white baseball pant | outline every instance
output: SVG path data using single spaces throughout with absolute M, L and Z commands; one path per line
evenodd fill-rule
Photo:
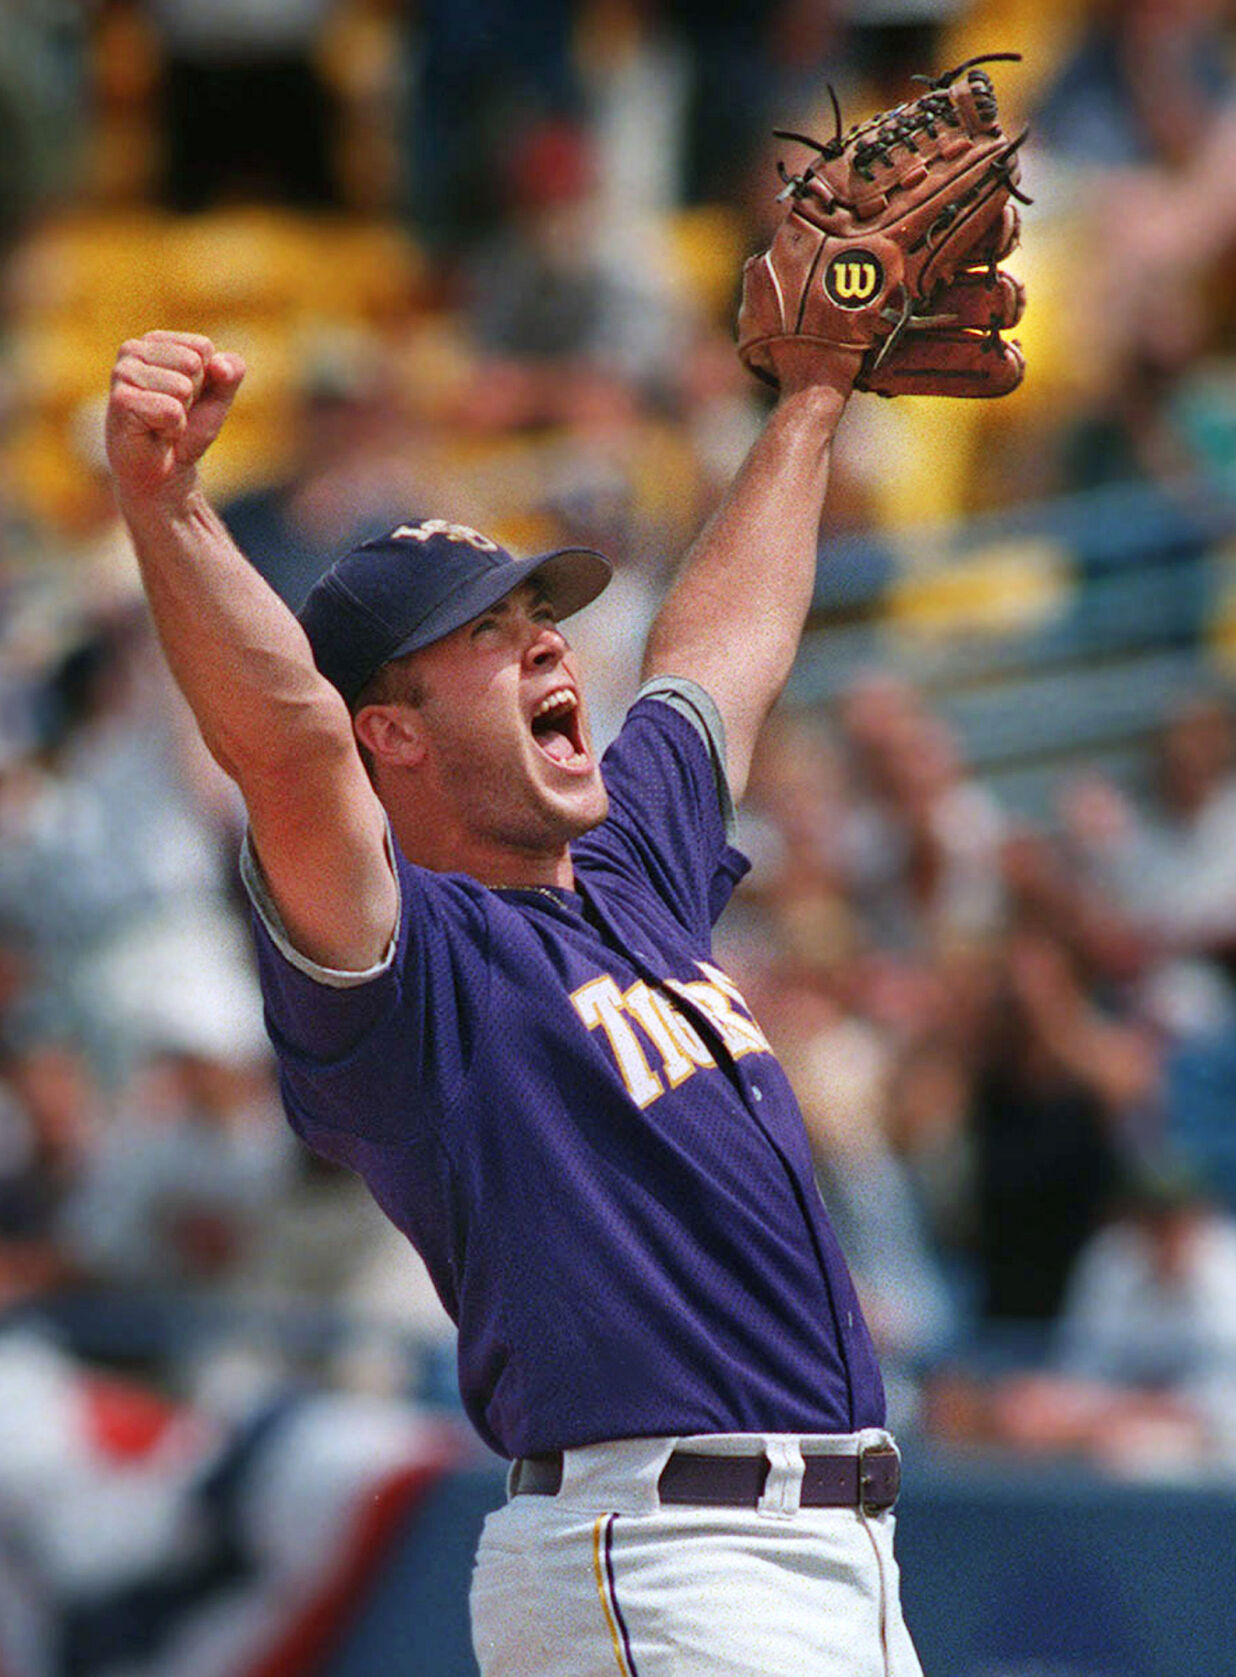
M 554 1495 L 516 1494 L 484 1523 L 471 1592 L 473 1637 L 483 1677 L 923 1677 L 902 1616 L 891 1512 L 797 1506 L 804 1454 L 846 1454 L 891 1441 L 887 1433 L 869 1430 L 855 1435 L 748 1435 L 627 1440 L 566 1451 L 561 1489 Z M 771 1468 L 757 1509 L 661 1506 L 656 1482 L 675 1449 L 710 1454 L 767 1454 Z

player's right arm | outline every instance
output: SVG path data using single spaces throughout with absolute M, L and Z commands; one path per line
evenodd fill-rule
M 192 708 L 209 751 L 241 787 L 265 881 L 290 938 L 299 952 L 323 967 L 361 972 L 376 964 L 389 944 L 398 911 L 397 888 L 386 850 L 386 819 L 356 751 L 349 714 L 338 692 L 318 672 L 299 622 L 240 552 L 202 491 L 196 464 L 217 435 L 244 374 L 244 363 L 197 334 L 152 332 L 122 345 L 113 372 L 107 420 L 108 457 L 120 509 L 132 538 L 150 608 L 169 666 Z

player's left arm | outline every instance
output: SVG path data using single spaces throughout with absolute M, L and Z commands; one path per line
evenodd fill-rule
M 643 665 L 644 680 L 660 675 L 687 677 L 705 689 L 716 702 L 725 727 L 728 780 L 735 798 L 742 796 L 759 730 L 790 673 L 814 591 L 820 524 L 827 489 L 831 444 L 851 386 L 844 370 L 823 382 L 819 364 L 797 371 L 794 344 L 778 350 L 781 397 L 722 502 L 689 551 L 650 632 Z

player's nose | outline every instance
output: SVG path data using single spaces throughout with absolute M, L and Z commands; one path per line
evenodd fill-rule
M 531 625 L 532 630 L 525 651 L 525 662 L 532 668 L 541 669 L 560 660 L 565 652 L 567 644 L 557 625 L 549 622 Z

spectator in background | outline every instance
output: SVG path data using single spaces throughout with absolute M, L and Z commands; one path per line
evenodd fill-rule
M 97 1137 L 103 1102 L 85 1057 L 70 1041 L 47 1039 L 7 1044 L 0 1052 L 0 1312 L 75 1278 L 76 1268 L 62 1237 L 62 1210 L 75 1191 Z
M 743 200 L 754 161 L 762 157 L 774 127 L 789 120 L 788 113 L 809 86 L 816 88 L 840 41 L 842 9 L 835 0 L 734 0 L 720 8 L 706 0 L 659 0 L 659 17 L 686 46 L 687 85 L 683 123 L 682 200 L 689 204 L 708 203 L 735 204 Z
M 498 166 L 507 192 L 493 232 L 477 241 L 460 271 L 461 302 L 481 356 L 470 407 L 472 419 L 494 431 L 590 420 L 599 406 L 625 416 L 639 391 L 663 390 L 669 386 L 688 311 L 666 272 L 659 273 L 610 237 L 598 211 L 596 159 L 591 138 L 582 123 L 560 121 L 531 124 L 512 137 Z
M 953 945 L 983 943 L 1002 927 L 1004 910 L 1000 862 L 1003 817 L 993 794 L 966 773 L 955 738 L 943 720 L 931 714 L 911 687 L 884 673 L 870 672 L 854 683 L 842 702 L 843 729 L 863 798 L 851 854 L 851 884 L 875 940 L 882 948 L 943 950 Z
M 839 919 L 845 919 L 846 870 L 852 843 L 852 797 L 847 763 L 835 740 L 812 714 L 780 711 L 769 720 L 755 761 L 747 800 L 738 817 L 744 852 L 752 858 L 752 875 L 743 888 L 743 901 L 765 900 L 775 916 L 782 901 L 791 905 L 780 929 L 788 940 L 793 935 L 791 921 L 802 912 L 807 898 L 834 906 Z M 814 960 L 827 966 L 832 950 L 820 939 L 823 929 L 819 912 L 811 915 Z
M 1118 978 L 1132 1006 L 1160 1036 L 1173 1058 L 1201 1056 L 1198 1068 L 1205 1080 L 1205 1060 L 1217 1046 L 1220 1058 L 1212 1069 L 1224 1077 L 1229 1037 L 1236 1025 L 1236 865 L 1236 787 L 1232 715 L 1225 696 L 1201 691 L 1175 708 L 1164 724 L 1153 753 L 1151 797 L 1136 802 L 1100 775 L 1079 776 L 1064 786 L 1060 799 L 1060 823 L 1070 871 L 1058 904 L 1097 957 L 1100 969 Z
M 1146 297 L 1138 332 L 1114 340 L 1101 362 L 1101 372 L 1078 410 L 1054 428 L 1051 446 L 1053 491 L 1075 494 L 1105 486 L 1144 482 L 1169 491 L 1204 467 L 1206 458 L 1187 418 L 1196 366 L 1205 349 L 1212 323 L 1197 285 L 1186 279 Z
M 7 0 L 0 37 L 0 257 L 23 230 L 28 216 L 70 189 L 84 139 L 85 65 L 88 24 L 85 7 L 67 0 Z
M 387 347 L 376 336 L 342 328 L 330 334 L 320 334 L 308 348 L 299 378 L 289 468 L 277 481 L 244 491 L 222 507 L 225 522 L 259 572 L 292 609 L 298 608 L 308 590 L 336 557 L 356 542 L 385 531 L 423 505 L 440 503 L 434 444 L 414 418 L 414 402 L 402 399 Z
M 1225 0 L 1098 0 L 1075 51 L 1053 79 L 1031 120 L 1036 135 L 1078 190 L 1088 250 L 1085 285 L 1071 290 L 1084 312 L 1080 351 L 1104 369 L 1111 430 L 1125 429 L 1135 457 L 1180 455 L 1182 446 L 1203 450 L 1216 429 L 1230 448 L 1231 405 L 1220 379 L 1216 390 L 1206 375 L 1206 354 L 1221 353 L 1233 326 L 1220 264 L 1230 255 L 1236 235 L 1236 99 L 1230 52 L 1231 16 Z M 1210 467 L 1226 479 L 1228 458 L 1214 458 Z
M 128 1056 L 138 1052 L 159 1008 L 182 988 L 186 971 L 220 975 L 218 983 L 251 984 L 251 961 L 232 899 L 234 806 L 220 791 L 220 778 L 169 696 L 167 669 L 153 658 L 149 626 L 122 609 L 80 628 L 34 696 L 39 745 L 11 775 L 0 811 L 0 918 L 26 957 L 28 982 L 20 1004 L 48 1027 L 75 1036 L 108 1077 L 122 1072 Z
M 977 1289 L 976 1274 L 975 1138 L 969 1123 L 970 1086 L 969 1061 L 956 1029 L 937 1028 L 911 1037 L 902 1046 L 889 1070 L 885 1125 L 889 1145 L 897 1158 L 918 1219 L 951 1295 L 957 1326 L 973 1327 Z
M 503 163 L 528 121 L 572 122 L 580 117 L 580 92 L 572 52 L 572 28 L 578 8 L 574 0 L 523 0 L 515 7 L 506 0 L 427 0 L 414 10 L 407 34 L 411 89 L 409 209 L 412 223 L 430 246 L 448 259 L 485 234 L 504 213 Z
M 1113 787 L 1093 779 L 1074 791 L 1067 808 L 1071 836 L 1092 881 L 1106 890 L 1121 910 L 1162 957 L 1212 956 L 1225 968 L 1236 960 L 1236 741 L 1229 702 L 1218 693 L 1199 693 L 1176 706 L 1165 721 L 1155 748 L 1153 802 L 1139 810 Z
M 806 1072 L 803 1101 L 809 1136 L 816 1153 L 821 1188 L 850 1264 L 877 1347 L 903 1370 L 915 1370 L 941 1354 L 955 1340 L 961 1320 L 942 1264 L 940 1250 L 925 1221 L 904 1156 L 892 1145 L 888 1132 L 888 1088 L 892 1066 L 887 1047 L 868 1021 L 842 1016 L 820 1031 L 796 1061 L 800 1077 Z
M 1051 79 L 1031 119 L 1037 141 L 1083 168 L 1182 164 L 1191 161 L 1207 113 L 1217 114 L 1231 86 L 1225 36 L 1226 0 L 1089 0 L 1079 39 Z
M 980 1309 L 985 1320 L 1046 1325 L 1057 1315 L 1077 1253 L 1099 1225 L 1148 1105 L 1157 1093 L 1158 1067 L 1151 1042 L 1135 1028 L 1101 1015 L 1084 988 L 1076 961 L 1064 943 L 1038 928 L 1018 927 L 994 966 L 972 1090 L 969 1120 L 974 1145 Z
M 1129 1177 L 1114 1218 L 1084 1244 L 1070 1276 L 1049 1370 L 998 1383 L 990 1398 L 990 1428 L 995 1439 L 1023 1450 L 1080 1453 L 1113 1470 L 1149 1477 L 1193 1472 L 1219 1452 L 1227 1465 L 1236 1463 L 1236 1220 L 1213 1207 L 1196 1178 L 1167 1160 L 1143 1167 Z
M 166 153 L 165 198 L 172 209 L 191 213 L 234 201 L 271 203 L 315 211 L 338 206 L 339 198 L 333 163 L 333 107 L 319 64 L 318 49 L 336 0 L 144 0 L 162 57 L 162 130 Z
M 291 1179 L 296 1147 L 283 1122 L 266 1045 L 217 1040 L 219 1023 L 210 1017 L 209 999 L 196 993 L 182 1009 L 180 1040 L 166 1027 L 162 1053 L 138 1067 L 83 1166 L 77 1187 L 63 1208 L 63 1236 L 81 1271 L 100 1283 L 143 1288 L 248 1286 L 259 1266 L 262 1247 Z
M 1230 700 L 1218 691 L 1200 691 L 1168 716 L 1157 742 L 1153 800 L 1140 806 L 1095 777 L 1072 787 L 1064 801 L 1066 823 L 1081 877 L 1123 925 L 1138 954 L 1135 1000 L 1142 1013 L 1161 1036 L 1164 1056 L 1164 1137 L 1206 1179 L 1219 1202 L 1236 1211 L 1236 1135 L 1231 1094 L 1236 1067 L 1236 744 Z

